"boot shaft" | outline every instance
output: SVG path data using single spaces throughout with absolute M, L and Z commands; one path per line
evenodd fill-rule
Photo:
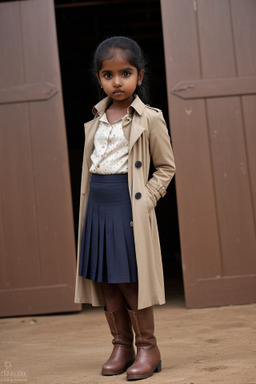
M 154 335 L 154 320 L 153 307 L 149 307 L 141 310 L 128 310 L 128 311 L 136 337 L 135 342 L 136 346 L 142 348 L 153 348 L 156 344 L 156 339 Z
M 126 308 L 124 307 L 117 311 L 113 312 L 107 311 L 105 309 L 105 314 L 110 330 L 111 333 L 114 338 L 112 341 L 113 344 L 128 345 L 130 346 L 133 342 L 133 334 L 131 321 L 128 312 Z

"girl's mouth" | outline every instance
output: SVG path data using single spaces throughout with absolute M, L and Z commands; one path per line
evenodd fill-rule
M 116 95 L 117 94 L 123 94 L 124 92 L 120 90 L 117 90 L 112 93 L 114 94 Z

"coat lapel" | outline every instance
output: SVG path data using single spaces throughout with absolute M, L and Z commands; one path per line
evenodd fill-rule
M 132 126 L 131 124 L 130 140 L 129 153 L 130 153 L 134 145 L 146 128 L 145 129 L 145 124 L 142 124 L 142 120 L 141 117 L 143 113 L 145 108 L 145 104 L 141 101 L 139 97 L 136 95 L 135 99 L 131 105 L 131 107 L 133 107 L 135 111 L 133 115 Z
M 141 119 L 139 119 L 134 113 L 134 115 L 131 126 L 130 138 L 129 153 L 130 153 L 134 145 L 139 138 L 145 130 L 146 129 L 144 125 L 143 127 L 141 124 Z
M 98 127 L 99 122 L 99 118 L 98 117 L 85 124 L 85 151 L 87 159 L 88 168 L 92 167 L 91 166 L 91 158 L 90 158 L 93 151 L 94 145 L 94 138 L 96 131 Z

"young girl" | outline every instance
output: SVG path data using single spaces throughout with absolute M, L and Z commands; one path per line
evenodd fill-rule
M 145 105 L 142 100 L 144 91 L 143 78 L 145 81 L 145 62 L 141 49 L 135 41 L 126 37 L 112 37 L 104 41 L 97 47 L 94 58 L 94 70 L 99 84 L 107 96 L 93 108 L 94 119 L 85 124 L 85 145 L 82 175 L 79 230 L 78 263 L 75 301 L 104 307 L 107 321 L 113 337 L 113 350 L 109 358 L 102 368 L 102 375 L 117 375 L 126 371 L 127 380 L 144 379 L 161 370 L 161 359 L 154 332 L 153 305 L 165 303 L 164 285 L 161 255 L 156 218 L 154 209 L 159 199 L 165 195 L 167 187 L 175 172 L 174 158 L 166 125 L 160 110 Z M 155 168 L 153 176 L 148 180 L 151 157 Z M 136 356 L 133 345 L 133 330 L 135 334 Z

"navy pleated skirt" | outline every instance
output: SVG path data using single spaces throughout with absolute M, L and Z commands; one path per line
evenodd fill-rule
M 79 269 L 79 275 L 94 281 L 109 283 L 122 283 L 137 282 L 137 268 L 134 241 L 132 222 L 132 214 L 130 198 L 128 187 L 128 174 L 101 175 L 97 174 L 92 174 L 90 185 L 90 190 L 86 218 L 81 241 L 81 247 Z

